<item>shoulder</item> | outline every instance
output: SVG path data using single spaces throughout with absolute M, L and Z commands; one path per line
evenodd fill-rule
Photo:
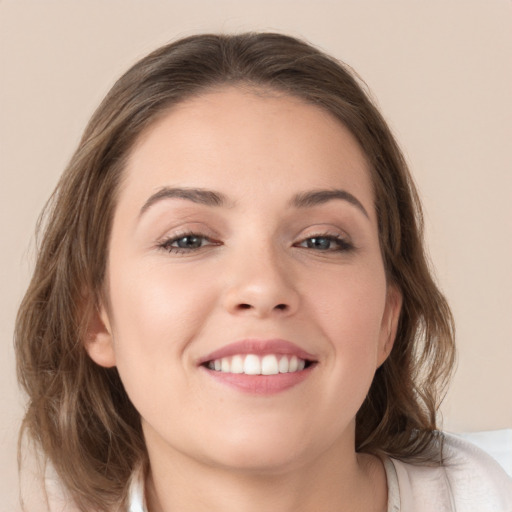
M 447 481 L 452 490 L 457 510 L 471 510 L 499 512 L 512 512 L 512 480 L 492 457 L 476 446 L 458 437 L 446 434 L 445 441 L 444 456 L 446 460 L 444 467 Z
M 397 477 L 402 511 L 434 512 L 512 512 L 512 480 L 495 460 L 479 448 L 464 440 L 449 434 L 445 434 L 443 452 L 444 464 L 438 467 L 431 467 L 414 465 L 395 460 L 392 461 Z

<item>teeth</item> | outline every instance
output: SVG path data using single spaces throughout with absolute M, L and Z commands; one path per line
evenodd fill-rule
M 246 356 L 244 363 L 244 373 L 250 375 L 256 375 L 261 374 L 261 365 L 259 357 L 251 354 Z
M 262 375 L 274 375 L 279 373 L 279 369 L 276 355 L 267 355 L 263 357 L 261 364 L 261 371 Z
M 230 372 L 230 362 L 228 358 L 222 358 L 221 361 L 221 371 L 224 372 Z
M 242 357 L 243 356 L 237 355 L 232 358 L 231 365 L 231 373 L 243 373 L 244 371 L 244 361 Z
M 276 375 L 280 373 L 291 373 L 305 370 L 306 361 L 295 356 L 268 354 L 262 357 L 252 354 L 244 355 L 236 355 L 232 357 L 226 357 L 208 362 L 207 367 L 211 370 L 227 373 L 254 375 Z

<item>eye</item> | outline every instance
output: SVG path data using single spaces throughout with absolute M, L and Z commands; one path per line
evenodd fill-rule
M 206 246 L 217 245 L 219 244 L 206 236 L 194 233 L 188 233 L 169 238 L 160 243 L 159 247 L 171 253 L 184 253 L 196 251 Z
M 341 251 L 348 251 L 353 249 L 353 245 L 351 243 L 339 236 L 327 235 L 315 235 L 304 240 L 298 243 L 297 246 L 318 251 L 326 252 Z

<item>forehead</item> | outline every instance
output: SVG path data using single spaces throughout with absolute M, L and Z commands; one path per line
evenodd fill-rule
M 292 96 L 278 92 L 251 88 L 225 87 L 192 98 L 176 105 L 163 115 L 140 136 L 129 155 L 121 195 L 148 195 L 163 186 L 185 186 L 206 188 L 214 190 L 229 188 L 227 195 L 243 195 L 256 187 L 264 186 L 268 195 L 271 191 L 322 188 L 344 188 L 357 195 L 372 209 L 373 197 L 371 180 L 365 155 L 354 137 L 342 123 L 325 110 Z

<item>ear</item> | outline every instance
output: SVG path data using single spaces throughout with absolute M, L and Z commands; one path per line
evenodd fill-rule
M 394 344 L 402 305 L 402 294 L 398 288 L 394 285 L 390 284 L 387 289 L 386 304 L 382 320 L 379 347 L 379 351 L 377 363 L 377 367 L 381 366 L 390 354 Z
M 96 309 L 91 313 L 84 344 L 87 352 L 92 360 L 99 365 L 107 368 L 114 367 L 116 363 L 111 324 L 105 307 L 101 305 L 99 309 Z

